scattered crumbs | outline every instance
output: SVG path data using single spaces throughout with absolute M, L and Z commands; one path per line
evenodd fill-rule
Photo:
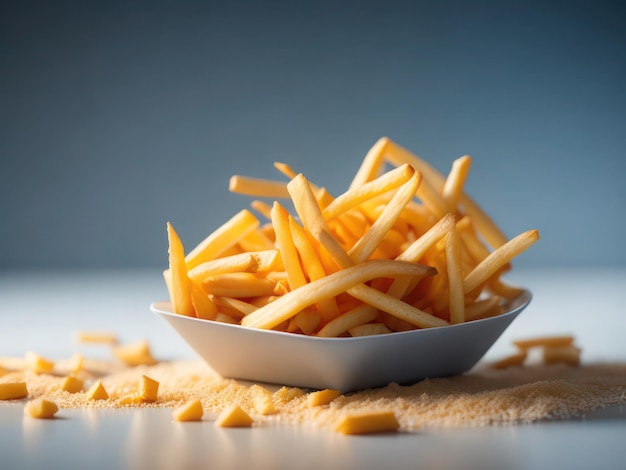
M 91 400 L 86 392 L 70 393 L 62 389 L 65 375 L 40 373 L 27 369 L 13 369 L 14 360 L 0 358 L 0 366 L 7 371 L 0 379 L 0 383 L 24 381 L 27 385 L 30 399 L 42 398 L 54 402 L 61 408 L 78 408 L 179 407 L 192 400 L 199 399 L 205 412 L 219 412 L 233 406 L 239 406 L 258 423 L 280 423 L 333 429 L 338 419 L 350 413 L 395 412 L 402 431 L 409 431 L 432 427 L 471 427 L 501 424 L 527 423 L 540 420 L 570 418 L 605 405 L 626 403 L 626 364 L 587 364 L 574 367 L 564 364 L 541 364 L 502 369 L 482 368 L 463 375 L 447 378 L 427 379 L 410 386 L 391 384 L 385 387 L 340 395 L 326 405 L 311 407 L 307 397 L 311 391 L 298 388 L 253 384 L 220 377 L 201 361 L 176 361 L 131 367 L 120 366 L 119 362 L 93 361 L 85 358 L 78 376 L 88 388 L 100 380 L 108 393 L 108 400 Z M 152 402 L 139 401 L 141 379 L 145 375 L 159 382 L 158 398 Z

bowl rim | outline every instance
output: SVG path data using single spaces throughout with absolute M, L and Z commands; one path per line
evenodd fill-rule
M 304 341 L 325 342 L 348 342 L 371 341 L 375 338 L 383 338 L 387 339 L 392 335 L 396 337 L 422 334 L 427 331 L 455 328 L 456 329 L 465 328 L 469 325 L 473 325 L 505 318 L 512 315 L 515 315 L 528 306 L 532 299 L 532 293 L 529 289 L 523 288 L 522 293 L 515 298 L 506 300 L 505 305 L 510 307 L 507 311 L 495 316 L 477 319 L 462 323 L 436 327 L 416 329 L 404 331 L 396 331 L 389 333 L 378 335 L 370 335 L 353 337 L 349 336 L 335 337 L 322 337 L 281 331 L 269 329 L 264 329 L 251 327 L 238 324 L 234 324 L 199 318 L 182 315 L 171 311 L 171 302 L 166 300 L 152 302 L 149 307 L 152 312 L 158 315 L 172 317 L 189 321 L 197 321 L 203 324 L 211 324 L 220 327 L 278 336 L 280 337 L 297 338 Z

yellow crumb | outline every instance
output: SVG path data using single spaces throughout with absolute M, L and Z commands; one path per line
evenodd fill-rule
M 91 388 L 87 392 L 87 396 L 92 400 L 106 400 L 110 397 L 102 384 L 103 383 L 99 380 L 93 384 Z
M 77 393 L 83 390 L 83 381 L 73 376 L 68 376 L 63 379 L 61 389 L 70 393 Z
M 331 402 L 342 394 L 339 390 L 327 389 L 318 391 L 309 393 L 307 397 L 307 401 L 309 406 L 313 407 L 325 405 Z
M 253 419 L 243 410 L 237 405 L 233 405 L 223 410 L 217 419 L 215 423 L 217 426 L 224 427 L 250 427 L 253 423 Z
M 28 393 L 27 386 L 25 382 L 6 382 L 4 383 L 0 383 L 0 400 L 6 400 L 19 399 L 27 397 Z
M 139 393 L 142 400 L 146 402 L 153 402 L 157 400 L 158 389 L 159 387 L 159 382 L 143 374 L 140 381 Z
M 54 402 L 41 398 L 37 398 L 26 403 L 24 407 L 24 414 L 33 418 L 42 419 L 49 419 L 54 417 L 58 410 L 58 406 Z
M 173 416 L 174 420 L 179 421 L 198 421 L 202 420 L 203 413 L 204 413 L 202 405 L 199 399 L 194 399 L 176 408 L 173 412 Z

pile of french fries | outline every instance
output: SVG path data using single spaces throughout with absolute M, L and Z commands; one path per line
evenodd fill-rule
M 451 325 L 502 314 L 507 301 L 521 295 L 522 289 L 507 284 L 501 276 L 510 269 L 510 261 L 539 239 L 538 230 L 529 230 L 509 240 L 487 214 L 463 190 L 471 162 L 469 155 L 457 158 L 446 177 L 414 154 L 387 138 L 380 138 L 367 153 L 347 190 L 335 197 L 283 163 L 275 163 L 275 168 L 285 176 L 284 180 L 267 180 L 236 175 L 231 178 L 229 190 L 252 196 L 251 209 L 259 213 L 260 218 L 244 208 L 187 253 L 172 224 L 167 224 L 169 247 L 169 267 L 164 274 L 174 312 L 203 319 L 322 337 L 361 336 Z M 263 201 L 264 197 L 274 201 L 271 205 Z

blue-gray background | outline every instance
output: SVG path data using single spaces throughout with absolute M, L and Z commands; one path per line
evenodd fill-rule
M 189 249 L 249 202 L 249 198 L 227 192 L 227 180 L 233 173 L 278 178 L 271 162 L 285 161 L 334 193 L 342 192 L 370 145 L 385 134 L 447 172 L 453 159 L 466 153 L 475 158 L 466 188 L 510 236 L 530 228 L 539 228 L 543 239 L 518 259 L 518 266 L 626 265 L 625 233 L 626 121 L 626 2 L 590 1 L 241 2 L 38 2 L 26 1 L 0 2 L 0 268 L 75 268 L 162 267 L 167 263 L 165 221 L 171 220 Z

